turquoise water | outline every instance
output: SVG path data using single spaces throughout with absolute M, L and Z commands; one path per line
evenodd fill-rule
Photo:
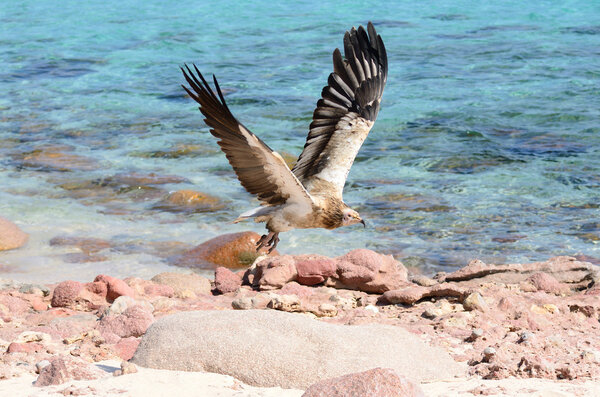
M 195 62 L 206 75 L 217 74 L 234 115 L 276 150 L 299 155 L 316 101 L 331 69 L 331 52 L 342 45 L 343 31 L 372 19 L 389 52 L 389 78 L 378 119 L 349 176 L 344 200 L 359 210 L 370 227 L 292 231 L 281 236 L 280 252 L 337 255 L 359 246 L 387 252 L 428 272 L 463 265 L 473 257 L 492 262 L 542 260 L 552 256 L 580 254 L 600 258 L 600 3 L 589 1 L 502 2 L 498 5 L 456 1 L 420 2 L 343 2 L 287 1 L 282 6 L 270 1 L 207 2 L 111 1 L 93 2 L 3 1 L 0 13 L 0 216 L 11 219 L 32 236 L 26 248 L 0 253 L 1 277 L 49 281 L 69 278 L 87 280 L 101 272 L 119 276 L 149 276 L 171 268 L 166 260 L 148 247 L 165 241 L 194 245 L 219 234 L 250 229 L 262 233 L 262 225 L 229 223 L 238 214 L 257 204 L 241 187 L 192 101 L 184 96 L 179 65 Z M 182 188 L 200 191 L 221 198 L 224 207 L 210 212 L 166 212 L 153 206 L 165 193 Z M 76 249 L 48 244 L 56 236 L 94 237 L 108 240 L 113 245 L 93 261 L 64 260 Z M 144 186 L 113 182 L 116 175 L 131 173 L 184 176 L 186 182 Z M 43 152 L 45 161 L 31 161 Z

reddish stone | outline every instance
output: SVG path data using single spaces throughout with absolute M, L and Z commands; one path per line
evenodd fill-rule
M 335 275 L 337 266 L 335 261 L 327 257 L 316 255 L 301 255 L 296 257 L 295 258 L 295 263 L 298 274 L 297 279 L 298 283 L 305 285 L 314 285 L 322 283 L 328 278 Z
M 263 290 L 282 288 L 288 282 L 296 280 L 297 274 L 294 257 L 289 255 L 285 255 L 265 259 L 256 264 L 255 269 L 249 269 L 245 277 L 248 279 L 252 278 L 252 285 Z
M 28 239 L 28 235 L 22 231 L 19 227 L 12 222 L 6 219 L 0 217 L 0 251 L 13 249 L 18 248 L 22 246 L 26 243 Z
M 106 284 L 107 288 L 107 293 L 106 297 L 107 301 L 111 303 L 117 298 L 124 295 L 134 297 L 134 290 L 123 280 L 106 275 L 98 275 L 94 280 L 94 282 L 102 282 Z
M 76 300 L 80 292 L 83 288 L 83 284 L 79 282 L 70 280 L 62 282 L 55 287 L 52 298 L 51 305 L 54 307 L 67 307 L 73 304 Z
M 89 291 L 100 296 L 101 297 L 106 298 L 108 290 L 107 285 L 106 283 L 98 281 L 90 283 L 86 283 L 84 287 Z
M 97 379 L 105 375 L 103 371 L 88 363 L 82 360 L 73 358 L 68 356 L 55 356 L 50 359 L 50 364 L 42 368 L 38 377 L 33 386 L 39 387 L 51 385 L 56 385 L 64 383 L 70 380 L 88 380 Z
M 36 342 L 22 343 L 13 342 L 9 345 L 7 349 L 7 353 L 16 353 L 20 352 L 29 353 L 35 353 L 40 352 L 45 350 L 44 344 Z
M 301 298 L 310 296 L 314 294 L 314 288 L 304 286 L 292 281 L 284 285 L 278 293 L 285 295 L 295 295 Z
M 236 291 L 242 284 L 242 279 L 239 275 L 224 267 L 218 267 L 215 271 L 215 291 L 222 294 Z
M 114 346 L 118 356 L 124 360 L 128 360 L 132 358 L 140 342 L 140 339 L 133 337 L 126 337 L 128 338 L 123 338 L 118 341 Z
M 167 285 L 161 284 L 151 284 L 144 287 L 144 291 L 145 295 L 152 297 L 162 296 L 167 297 L 173 297 L 174 293 L 173 287 Z
M 32 306 L 32 308 L 36 311 L 44 311 L 48 309 L 48 304 L 40 298 L 38 297 L 34 297 L 30 302 Z
M 140 305 L 135 305 L 126 309 L 122 314 L 114 316 L 108 316 L 101 319 L 98 325 L 98 328 L 101 333 L 109 335 L 112 334 L 121 338 L 125 338 L 133 336 L 136 337 L 142 336 L 154 321 L 154 316 L 148 309 Z
M 358 396 L 381 397 L 423 397 L 425 396 L 421 388 L 415 383 L 402 376 L 400 376 L 392 369 L 375 368 L 367 371 L 345 375 L 321 381 L 310 386 L 301 397 L 347 397 Z
M 535 273 L 528 278 L 527 281 L 534 285 L 538 291 L 544 291 L 549 293 L 560 294 L 565 288 L 552 276 L 548 274 L 539 272 L 540 273 Z
M 411 305 L 423 298 L 429 290 L 430 288 L 414 285 L 402 289 L 387 291 L 381 296 L 380 301 L 385 302 L 392 304 L 404 304 Z
M 230 268 L 238 268 L 245 267 L 251 264 L 260 255 L 256 251 L 256 244 L 260 237 L 256 232 L 247 232 L 235 233 L 222 235 L 209 240 L 186 252 L 182 255 L 173 259 L 172 264 L 179 266 L 195 267 L 206 268 L 215 268 L 220 265 Z M 273 256 L 279 255 L 276 250 L 268 255 Z M 262 249 L 261 254 L 266 254 L 266 250 Z
M 406 282 L 408 274 L 406 269 L 401 262 L 396 261 L 391 255 L 382 255 L 370 250 L 364 249 L 356 249 L 338 258 L 337 268 L 337 272 L 339 287 L 359 290 L 361 291 L 377 293 L 383 293 L 387 291 L 397 289 Z

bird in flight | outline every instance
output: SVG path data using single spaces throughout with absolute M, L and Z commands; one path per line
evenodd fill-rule
M 382 39 L 376 32 L 373 24 L 369 22 L 366 31 L 363 25 L 346 32 L 343 39 L 344 58 L 337 48 L 333 53 L 333 69 L 317 103 L 305 146 L 294 167 L 290 170 L 281 155 L 273 150 L 235 118 L 228 107 L 215 76 L 213 78 L 216 94 L 194 64 L 195 73 L 186 65 L 181 69 L 190 88 L 182 85 L 186 92 L 197 102 L 212 135 L 219 139 L 218 143 L 229 161 L 243 187 L 261 201 L 261 206 L 241 214 L 234 222 L 252 218 L 257 222 L 265 222 L 268 234 L 263 235 L 257 243 L 257 251 L 264 247 L 272 251 L 280 241 L 279 234 L 296 228 L 319 228 L 332 229 L 364 222 L 360 215 L 343 201 L 342 194 L 348 173 L 361 146 L 373 125 L 379 112 L 381 98 L 387 79 L 387 55 Z

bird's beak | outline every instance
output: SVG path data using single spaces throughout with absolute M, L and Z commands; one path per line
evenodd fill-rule
M 366 225 L 364 220 L 362 219 L 360 219 L 360 223 L 362 223 L 364 228 L 366 228 Z

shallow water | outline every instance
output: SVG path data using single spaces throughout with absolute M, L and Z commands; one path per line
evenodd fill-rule
M 331 68 L 331 50 L 342 45 L 342 33 L 351 26 L 373 21 L 388 49 L 390 71 L 379 119 L 357 158 L 346 185 L 345 201 L 358 209 L 370 227 L 294 231 L 282 235 L 281 252 L 337 255 L 359 246 L 387 252 L 428 272 L 460 266 L 473 257 L 493 262 L 542 260 L 555 255 L 584 254 L 600 258 L 600 5 L 595 2 L 503 2 L 499 5 L 444 1 L 426 5 L 413 1 L 348 3 L 293 1 L 280 5 L 265 1 L 239 2 L 224 6 L 217 2 L 164 2 L 152 1 L 57 2 L 41 1 L 3 2 L 0 13 L 0 188 L 0 216 L 11 219 L 32 236 L 26 248 L 0 253 L 0 276 L 42 282 L 69 278 L 89 281 L 96 273 L 148 277 L 172 267 L 147 245 L 162 242 L 196 244 L 219 234 L 250 229 L 262 233 L 262 225 L 228 223 L 257 202 L 242 189 L 191 100 L 182 92 L 179 65 L 195 62 L 206 75 L 217 74 L 234 115 L 274 149 L 297 155 L 302 149 L 314 106 Z M 152 207 L 166 192 L 181 189 L 199 190 L 222 199 L 224 207 L 213 212 L 173 213 Z M 55 236 L 97 237 L 113 243 L 96 261 L 82 263 L 64 258 L 78 250 L 48 243 Z M 132 173 L 182 176 L 187 182 L 145 186 L 109 183 L 115 175 Z

